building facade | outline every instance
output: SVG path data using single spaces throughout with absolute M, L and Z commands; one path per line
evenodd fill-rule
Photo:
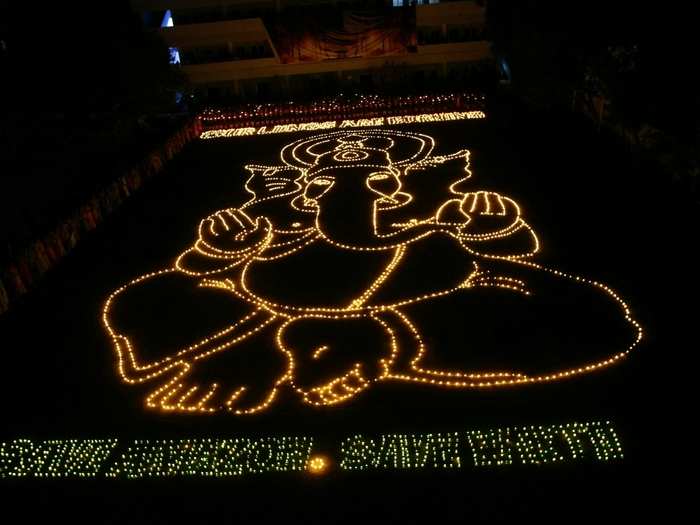
M 422 90 L 454 86 L 459 90 L 491 79 L 495 68 L 489 42 L 484 38 L 485 12 L 484 2 L 420 0 L 418 4 L 404 0 L 335 1 L 285 0 L 132 0 L 133 6 L 141 15 L 146 25 L 159 32 L 171 50 L 171 62 L 180 64 L 195 91 L 209 99 L 264 100 L 310 93 L 328 95 L 341 91 Z

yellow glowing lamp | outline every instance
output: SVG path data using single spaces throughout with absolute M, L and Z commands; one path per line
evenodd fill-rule
M 315 455 L 310 457 L 308 463 L 308 471 L 313 474 L 320 475 L 325 473 L 328 469 L 330 465 L 330 461 L 325 456 L 319 455 Z

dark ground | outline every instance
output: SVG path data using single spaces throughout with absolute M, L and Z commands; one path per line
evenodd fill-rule
M 511 517 L 606 519 L 672 513 L 683 497 L 676 490 L 680 467 L 693 446 L 686 441 L 688 354 L 694 350 L 689 338 L 694 261 L 691 250 L 698 220 L 696 208 L 655 173 L 584 123 L 555 115 L 533 114 L 505 104 L 495 107 L 486 121 L 400 127 L 435 135 L 441 153 L 464 147 L 472 149 L 472 170 L 479 181 L 520 201 L 545 247 L 539 262 L 606 282 L 626 298 L 646 332 L 641 346 L 624 362 L 601 372 L 555 384 L 490 392 L 429 390 L 405 385 L 380 385 L 341 409 L 313 410 L 289 401 L 250 419 L 155 414 L 142 409 L 141 393 L 120 383 L 114 371 L 114 359 L 99 320 L 102 303 L 111 290 L 134 277 L 165 266 L 192 240 L 196 223 L 209 212 L 238 203 L 243 163 L 272 161 L 287 135 L 199 142 L 187 147 L 165 170 L 62 263 L 21 305 L 0 318 L 3 364 L 1 391 L 5 416 L 0 438 L 174 437 L 294 434 L 312 435 L 322 442 L 355 432 L 428 431 L 610 419 L 621 436 L 626 458 L 609 464 L 568 464 L 533 468 L 475 469 L 453 472 L 332 473 L 318 479 L 292 474 L 219 480 L 85 481 L 2 481 L 2 498 L 23 514 L 62 515 L 72 520 L 114 523 L 184 521 L 268 522 L 277 519 L 297 521 L 418 521 L 422 515 L 436 522 Z

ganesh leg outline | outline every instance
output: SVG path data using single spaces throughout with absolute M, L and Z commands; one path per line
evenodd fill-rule
M 162 375 L 167 379 L 147 395 L 147 406 L 167 411 L 186 412 L 204 412 L 227 411 L 239 414 L 249 414 L 265 409 L 275 400 L 280 387 L 291 378 L 291 361 L 273 345 L 274 334 L 277 329 L 276 317 L 270 314 L 266 319 L 248 331 L 240 334 L 215 351 L 177 362 L 176 372 Z
M 390 360 L 385 361 L 385 372 L 382 378 L 446 386 L 463 387 L 477 386 L 485 380 L 508 381 L 522 376 L 518 373 L 500 372 L 477 372 L 442 370 L 429 368 L 422 366 L 421 362 L 428 351 L 419 331 L 407 315 L 395 308 L 390 308 L 376 313 L 377 318 L 391 333 L 393 349 Z
M 483 265 L 489 269 L 472 281 L 470 286 L 447 296 L 436 298 L 428 305 L 409 305 L 411 313 L 421 320 L 420 333 L 403 311 L 388 309 L 382 311 L 383 318 L 393 329 L 400 351 L 390 367 L 389 378 L 438 385 L 463 388 L 487 388 L 556 381 L 602 369 L 624 358 L 641 341 L 642 329 L 621 297 L 606 285 L 532 264 L 517 263 L 495 260 Z M 430 334 L 430 345 L 423 345 L 420 334 Z M 434 310 L 445 312 L 445 316 L 431 315 Z
M 305 402 L 314 405 L 333 405 L 349 399 L 365 390 L 385 373 L 385 362 L 391 359 L 393 337 L 384 324 L 368 314 L 333 316 L 318 314 L 290 319 L 280 327 L 277 336 L 278 347 L 289 356 L 294 368 L 292 386 L 302 397 Z

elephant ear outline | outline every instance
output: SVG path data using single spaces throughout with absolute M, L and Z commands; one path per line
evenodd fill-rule
M 244 185 L 245 190 L 253 196 L 242 207 L 265 200 L 278 197 L 294 195 L 301 192 L 303 187 L 300 181 L 303 176 L 303 172 L 299 169 L 289 166 L 284 165 L 278 166 L 269 166 L 263 165 L 249 164 L 244 166 L 250 175 Z
M 409 175 L 411 171 L 425 170 L 429 168 L 443 165 L 447 163 L 451 163 L 458 164 L 460 168 L 459 173 L 460 177 L 449 185 L 449 190 L 451 194 L 462 196 L 470 191 L 464 187 L 464 183 L 472 177 L 472 173 L 470 169 L 470 159 L 471 151 L 464 149 L 450 154 L 444 155 L 431 156 L 419 162 L 407 166 L 404 170 L 404 175 Z

